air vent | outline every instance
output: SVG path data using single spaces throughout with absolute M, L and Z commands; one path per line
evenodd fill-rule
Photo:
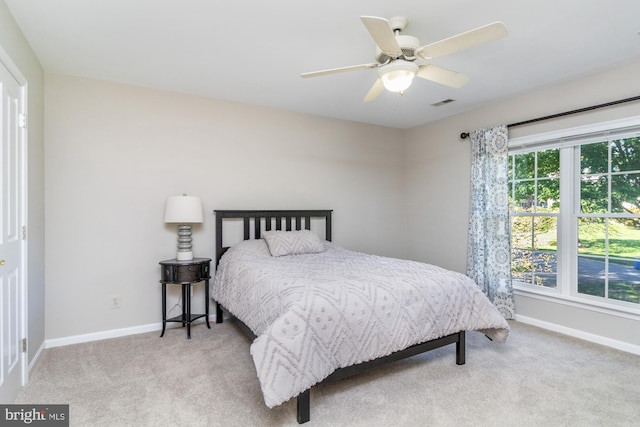
M 437 107 L 450 103 L 456 101 L 452 99 L 446 99 L 441 101 L 440 101 L 436 103 L 430 105 Z

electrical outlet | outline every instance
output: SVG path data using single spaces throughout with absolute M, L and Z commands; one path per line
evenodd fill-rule
M 116 295 L 111 297 L 111 307 L 112 309 L 116 309 L 121 308 L 121 297 L 118 295 Z

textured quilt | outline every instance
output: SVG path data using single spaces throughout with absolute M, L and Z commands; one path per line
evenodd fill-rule
M 353 252 L 326 242 L 326 250 L 319 253 L 276 257 L 271 256 L 264 239 L 245 241 L 231 247 L 222 258 L 213 283 L 212 297 L 248 326 L 257 337 L 251 345 L 251 353 L 260 382 L 266 405 L 272 407 L 281 404 L 321 381 L 337 369 L 381 357 L 416 344 L 464 330 L 479 330 L 498 342 L 505 342 L 509 332 L 508 324 L 471 279 L 465 275 L 427 264 Z

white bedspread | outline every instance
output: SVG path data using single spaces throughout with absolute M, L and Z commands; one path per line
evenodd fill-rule
M 381 357 L 415 344 L 465 330 L 479 330 L 498 342 L 505 342 L 509 332 L 508 324 L 471 279 L 462 274 L 427 264 L 353 252 L 326 242 L 327 250 L 318 254 L 272 257 L 264 240 L 248 240 L 231 247 L 222 258 L 213 283 L 212 297 L 248 326 L 258 338 L 251 344 L 251 351 L 267 407 L 279 405 L 321 381 L 337 369 Z

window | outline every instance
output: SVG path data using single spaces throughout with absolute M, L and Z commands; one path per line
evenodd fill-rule
M 640 308 L 640 126 L 632 129 L 627 128 L 572 135 L 537 141 L 533 144 L 514 145 L 510 150 L 509 165 L 509 193 L 512 239 L 512 275 L 515 285 L 527 289 L 535 289 L 594 302 Z
M 581 145 L 575 149 L 579 164 L 579 212 L 577 216 L 577 230 L 578 274 L 577 287 L 578 293 L 597 296 L 605 298 L 636 303 L 640 303 L 640 214 L 640 137 L 634 137 Z
M 524 283 L 554 288 L 557 286 L 557 235 L 560 200 L 559 185 L 560 178 L 559 149 L 553 149 L 510 155 L 509 176 L 510 205 L 512 233 L 512 278 Z

